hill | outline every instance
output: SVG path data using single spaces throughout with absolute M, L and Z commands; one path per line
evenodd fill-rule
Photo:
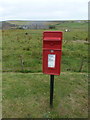
M 74 21 L 3 21 L 2 24 L 2 28 L 4 29 L 8 29 L 12 28 L 11 29 L 13 28 L 17 29 L 15 28 L 28 29 L 52 29 L 50 28 L 54 29 L 52 28 L 57 29 L 68 29 L 66 28 L 70 29 L 74 29 L 72 28 L 76 29 L 74 28 L 78 29 L 76 28 L 80 29 L 83 28 L 84 29 L 85 28 L 86 30 L 88 23 L 88 21 L 86 20 L 80 20 L 82 21 L 78 20 L 76 21 L 72 20 Z

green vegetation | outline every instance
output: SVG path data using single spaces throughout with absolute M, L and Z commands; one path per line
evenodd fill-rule
M 26 30 L 13 29 L 9 30 L 3 30 L 3 51 L 3 71 L 9 72 L 7 71 L 22 72 L 41 72 L 42 70 L 42 34 L 44 30 Z M 82 23 L 85 24 L 83 28 L 83 25 L 81 26 L 81 23 L 74 23 L 69 23 L 69 25 L 67 23 L 63 23 L 58 25 L 55 25 L 59 27 L 61 25 L 60 30 L 63 31 L 64 31 L 62 28 L 64 26 L 67 26 L 71 28 L 73 25 L 73 30 L 72 30 L 69 32 L 64 32 L 63 35 L 64 39 L 63 40 L 63 48 L 62 53 L 63 51 L 62 60 L 62 71 L 68 71 L 66 70 L 74 71 L 78 72 L 80 70 L 81 64 L 82 63 L 82 67 L 81 71 L 83 72 L 87 72 L 87 60 L 88 48 L 87 37 L 87 23 Z M 78 27 L 78 29 L 75 29 L 74 28 L 76 24 L 76 28 Z M 80 26 L 78 25 L 79 24 L 80 24 Z M 24 34 L 27 33 L 29 34 Z M 54 28 L 53 30 L 55 30 Z M 83 61 L 83 63 L 81 62 Z M 57 30 L 57 27 L 56 28 Z
M 62 75 L 60 76 L 55 76 L 54 99 L 54 105 L 53 109 L 50 109 L 49 102 L 49 75 L 38 74 L 22 73 L 3 73 L 3 117 L 6 118 L 87 118 L 88 116 L 88 83 L 88 77 L 86 73 L 81 74 L 79 73 L 75 73 L 65 72 L 60 74 Z
M 49 25 L 49 29 L 55 29 L 55 25 Z
M 88 70 L 88 44 L 89 44 L 87 40 L 87 23 L 81 23 L 65 22 L 61 23 L 57 22 L 52 22 L 47 25 L 55 26 L 55 28 L 53 29 L 48 29 L 50 30 L 59 31 L 63 31 L 63 41 L 62 54 L 61 71 L 62 71 L 60 76 L 55 76 L 54 102 L 54 108 L 50 110 L 49 101 L 49 84 L 50 80 L 49 79 L 50 75 L 44 75 L 40 72 L 42 72 L 42 35 L 45 30 L 35 30 L 25 29 L 27 30 L 21 29 L 17 29 L 3 30 L 2 33 L 3 37 L 2 44 L 2 69 L 3 73 L 2 77 L 3 79 L 2 84 L 3 94 L 3 117 L 6 118 L 87 118 L 88 116 L 88 78 L 87 74 Z M 69 32 L 65 32 L 65 28 L 70 30 Z M 20 25 L 18 21 L 16 21 L 18 25 Z M 22 22 L 20 24 L 23 24 L 23 20 Z

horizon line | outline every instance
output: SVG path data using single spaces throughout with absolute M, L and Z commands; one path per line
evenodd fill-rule
M 72 19 L 68 20 L 70 19 L 64 20 L 22 20 L 18 19 L 20 20 L 0 20 L 0 22 L 9 21 L 44 21 L 42 22 L 47 21 L 89 21 L 86 19 L 77 19 L 73 20 L 75 19 Z

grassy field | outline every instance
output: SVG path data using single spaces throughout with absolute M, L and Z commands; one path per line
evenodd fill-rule
M 3 30 L 3 39 L 2 43 L 3 55 L 3 71 L 6 72 L 12 72 L 10 71 L 17 72 L 41 72 L 42 70 L 42 35 L 44 30 L 22 30 L 16 29 L 12 30 L 12 29 L 10 30 Z M 87 23 L 83 23 L 85 24 L 81 26 L 81 22 L 79 26 L 79 23 L 64 23 L 62 24 L 56 25 L 56 28 L 57 28 L 58 25 L 58 29 L 55 29 L 53 30 L 59 30 L 63 31 L 63 44 L 62 53 L 63 53 L 62 58 L 62 71 L 77 71 L 87 72 L 87 65 L 88 47 L 88 43 L 86 40 L 87 36 Z M 73 28 L 74 29 L 69 32 L 64 32 L 65 31 L 61 28 L 64 28 L 66 25 L 68 29 L 69 28 Z M 82 68 L 80 71 L 81 65 L 82 63 Z M 27 35 L 24 33 L 28 33 Z M 61 25 L 61 27 L 59 26 Z
M 2 69 L 3 73 L 2 78 L 2 85 L 3 105 L 2 103 L 3 110 L 2 108 L 4 118 L 84 118 L 88 117 L 88 78 L 87 74 L 88 70 L 88 46 L 87 35 L 88 37 L 87 30 L 87 23 L 71 23 L 73 22 L 57 23 L 54 22 L 50 23 L 55 25 L 55 29 L 50 29 L 53 30 L 63 31 L 63 41 L 62 55 L 61 70 L 62 72 L 60 76 L 55 76 L 54 102 L 54 108 L 50 110 L 49 101 L 49 84 L 50 80 L 49 79 L 49 75 L 44 75 L 40 72 L 42 72 L 42 32 L 47 30 L 31 30 L 29 29 L 25 30 L 21 29 L 17 29 L 3 30 L 2 33 Z M 64 32 L 66 28 L 70 29 L 70 32 Z M 16 23 L 21 25 L 24 22 L 18 23 L 16 20 Z
M 62 74 L 61 72 L 61 76 L 55 76 L 54 99 L 54 105 L 53 109 L 50 109 L 49 102 L 49 80 L 49 75 L 38 74 L 26 73 L 3 73 L 3 117 L 6 118 L 87 118 L 88 116 L 88 78 L 87 73 L 63 72 Z
M 2 31 L 0 29 L 0 118 L 2 118 Z

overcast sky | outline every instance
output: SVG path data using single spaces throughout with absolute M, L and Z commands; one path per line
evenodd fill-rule
M 0 0 L 0 21 L 5 20 L 87 20 L 88 18 L 88 4 L 89 0 Z

